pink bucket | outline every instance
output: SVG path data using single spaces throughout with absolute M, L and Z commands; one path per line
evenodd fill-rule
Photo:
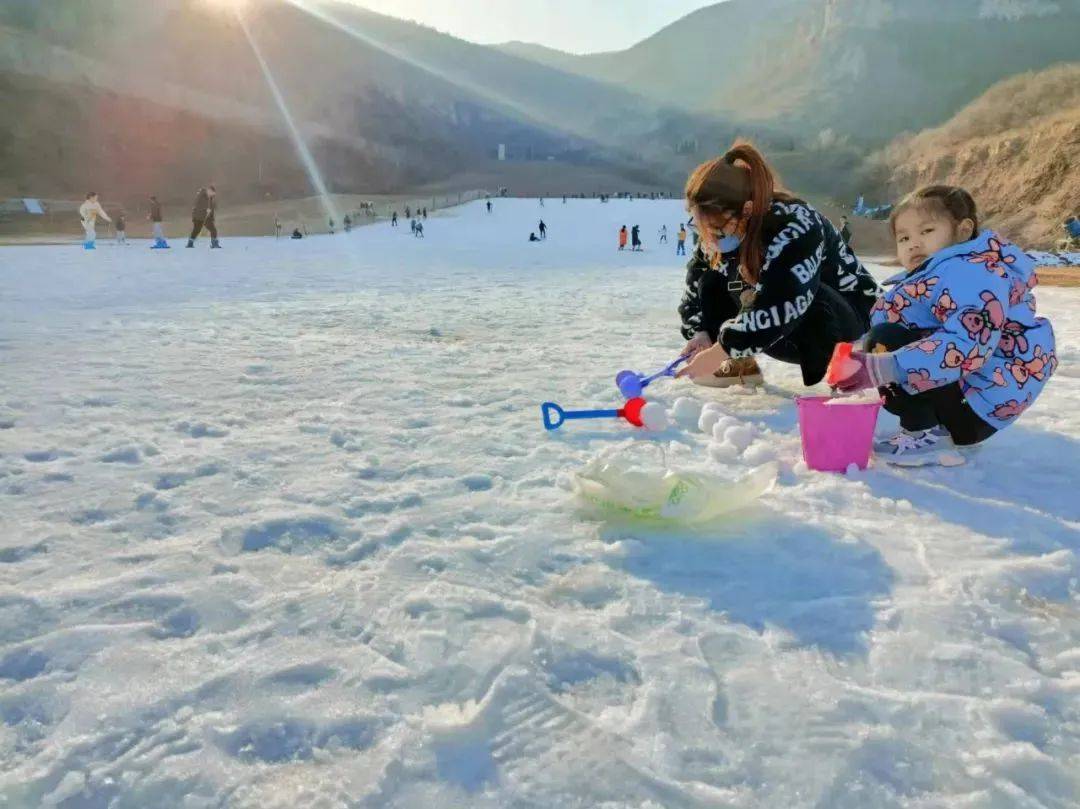
M 819 471 L 845 472 L 849 465 L 856 464 L 861 470 L 868 466 L 878 414 L 882 403 L 877 402 L 827 405 L 833 398 L 820 396 L 816 397 L 796 397 L 804 460 L 809 468 Z

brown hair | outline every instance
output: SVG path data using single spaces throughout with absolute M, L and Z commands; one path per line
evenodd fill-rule
M 973 222 L 973 235 L 979 231 L 979 223 L 976 203 L 970 193 L 959 187 L 943 185 L 929 185 L 905 196 L 894 208 L 890 216 L 889 225 L 894 238 L 896 233 L 896 221 L 899 215 L 909 210 L 919 210 L 946 216 L 957 226 L 966 219 Z
M 746 202 L 753 203 L 740 247 L 739 260 L 744 280 L 751 284 L 757 284 L 764 262 L 765 246 L 761 243 L 764 219 L 773 201 L 794 199 L 781 186 L 775 173 L 760 152 L 749 142 L 737 141 L 724 155 L 701 164 L 692 172 L 686 184 L 685 193 L 688 206 L 704 214 L 741 217 Z M 708 246 L 713 242 L 712 233 L 699 222 L 700 235 Z

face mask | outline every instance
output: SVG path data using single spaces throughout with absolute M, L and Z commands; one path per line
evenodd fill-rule
M 726 254 L 734 252 L 741 246 L 742 238 L 736 235 L 732 235 L 730 236 L 725 236 L 719 241 L 718 246 L 722 254 Z

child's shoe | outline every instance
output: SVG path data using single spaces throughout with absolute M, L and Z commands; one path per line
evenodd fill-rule
M 924 431 L 911 431 L 903 430 L 886 440 L 874 442 L 874 453 L 876 457 L 894 465 L 912 467 L 933 465 L 952 466 L 962 465 L 965 461 L 956 448 L 949 433 L 942 427 L 938 426 Z

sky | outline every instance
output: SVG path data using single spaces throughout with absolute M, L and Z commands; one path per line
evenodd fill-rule
M 484 44 L 499 43 L 514 40 L 532 42 L 575 53 L 587 53 L 624 49 L 646 38 L 668 24 L 699 8 L 714 4 L 719 0 L 350 0 L 355 3 L 381 13 L 422 23 L 457 37 Z

